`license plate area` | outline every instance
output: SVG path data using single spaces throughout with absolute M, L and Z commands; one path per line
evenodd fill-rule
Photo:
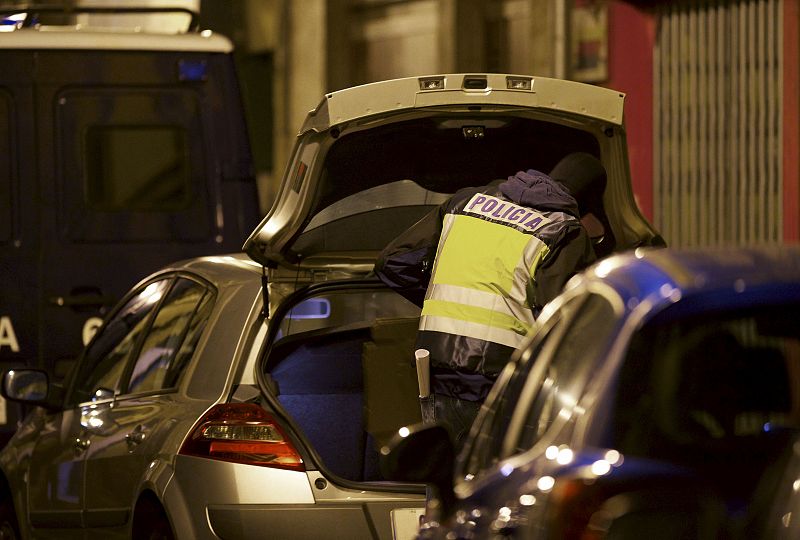
M 424 508 L 397 508 L 390 511 L 393 536 L 393 540 L 412 540 L 416 538 L 418 531 L 421 517 L 424 515 Z

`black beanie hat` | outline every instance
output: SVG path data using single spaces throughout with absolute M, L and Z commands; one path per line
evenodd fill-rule
M 600 161 L 589 153 L 581 152 L 574 152 L 561 159 L 552 170 L 549 177 L 565 186 L 576 200 L 582 214 L 588 213 L 593 208 L 601 206 L 606 183 L 606 172 Z

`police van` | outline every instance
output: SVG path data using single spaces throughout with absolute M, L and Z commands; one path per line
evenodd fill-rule
M 101 321 L 104 313 L 135 281 L 165 263 L 199 254 L 238 251 L 259 218 L 257 190 L 230 40 L 223 36 L 198 29 L 196 12 L 184 9 L 83 7 L 67 2 L 68 8 L 0 8 L 0 205 L 0 366 L 26 365 L 43 368 L 60 378 Z M 150 28 L 141 20 L 165 21 L 166 13 L 186 19 L 181 30 Z

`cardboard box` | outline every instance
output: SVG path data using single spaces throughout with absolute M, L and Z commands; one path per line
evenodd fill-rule
M 414 348 L 419 318 L 397 318 L 395 319 L 377 319 L 371 331 L 372 341 L 364 342 L 362 359 L 364 386 L 364 416 L 367 430 L 374 438 L 377 449 L 388 442 L 400 427 L 421 422 L 416 371 L 414 365 Z

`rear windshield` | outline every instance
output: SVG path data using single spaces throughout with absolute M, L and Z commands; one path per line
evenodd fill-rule
M 295 243 L 295 249 L 300 253 L 360 250 L 379 251 L 401 231 L 415 223 L 425 214 L 447 200 L 450 194 L 433 192 L 423 188 L 410 179 L 405 179 L 365 190 L 342 199 L 325 208 L 315 216 Z
M 305 255 L 327 251 L 379 251 L 392 239 L 460 188 L 487 184 L 493 180 L 506 178 L 520 170 L 535 169 L 548 173 L 565 154 L 581 150 L 600 157 L 598 142 L 592 133 L 550 122 L 499 114 L 491 117 L 465 114 L 425 118 L 393 123 L 340 136 L 323 157 L 324 166 L 312 213 L 313 218 L 293 247 L 295 252 Z

